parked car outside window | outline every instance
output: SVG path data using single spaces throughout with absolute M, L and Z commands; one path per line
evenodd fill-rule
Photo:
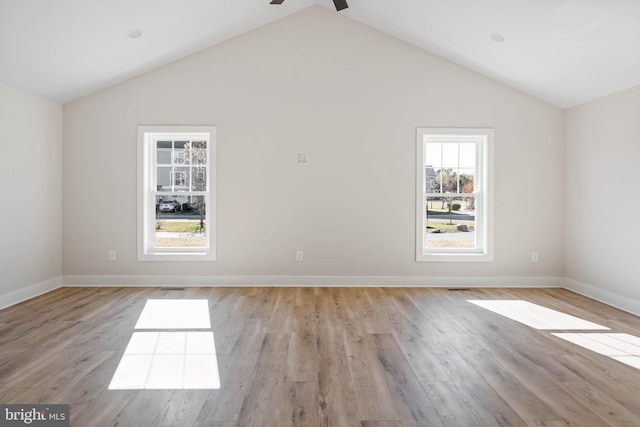
M 164 201 L 159 203 L 159 212 L 163 213 L 166 212 L 176 212 L 176 204 L 172 201 Z

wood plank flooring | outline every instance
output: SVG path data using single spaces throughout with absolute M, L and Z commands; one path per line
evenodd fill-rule
M 400 288 L 64 288 L 0 311 L 0 403 L 70 403 L 72 426 L 356 426 L 368 427 L 429 426 L 516 426 L 531 427 L 640 426 L 640 370 L 551 335 L 562 330 L 538 330 L 473 304 L 467 300 L 524 300 L 611 328 L 608 332 L 640 336 L 639 318 L 562 289 L 482 289 L 462 290 Z M 146 301 L 150 299 L 207 299 L 220 374 L 221 389 L 108 390 L 109 385 Z

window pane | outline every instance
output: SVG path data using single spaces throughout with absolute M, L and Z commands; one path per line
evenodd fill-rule
M 460 169 L 458 178 L 459 184 L 459 193 L 473 193 L 474 189 L 474 185 L 475 169 Z
M 425 146 L 425 166 L 432 166 L 438 170 L 441 166 L 442 162 L 441 161 L 441 157 L 442 151 L 441 153 L 442 144 L 438 143 L 426 143 Z
M 206 191 L 208 186 L 207 185 L 207 175 L 205 167 L 192 167 L 192 186 L 191 191 Z
M 458 191 L 457 184 L 457 179 L 458 175 L 456 170 L 451 168 L 444 168 L 435 170 L 436 177 L 435 178 L 435 183 L 436 193 L 455 193 Z
M 181 197 L 167 196 L 158 196 L 157 198 L 166 200 L 157 204 L 155 231 L 155 246 L 159 248 L 201 248 L 206 246 L 206 208 L 203 196 L 185 196 Z M 171 204 L 180 205 L 180 209 L 176 208 L 172 208 Z
M 175 149 L 173 153 L 173 163 L 177 165 L 184 164 L 185 162 L 185 151 L 182 149 Z
M 206 157 L 206 147 L 207 149 L 206 141 L 193 141 L 189 143 L 188 149 L 190 154 L 191 164 L 198 165 L 206 165 L 207 162 Z
M 157 172 L 156 179 L 157 191 L 171 191 L 171 176 L 172 168 L 169 166 L 158 166 L 156 169 L 156 174 Z
M 182 197 L 170 196 L 165 196 L 161 195 L 156 197 L 156 213 L 165 214 L 181 212 L 182 208 L 183 201 L 178 199 L 186 199 Z
M 425 211 L 426 225 L 426 230 L 424 246 L 426 249 L 443 248 L 450 248 L 454 249 L 467 248 L 475 248 L 475 231 L 476 227 L 475 220 L 475 201 L 473 196 L 467 197 L 444 197 L 428 197 Z
M 450 168 L 454 170 L 458 168 L 458 164 L 459 144 L 457 143 L 447 143 L 442 145 L 442 159 L 443 157 L 442 168 L 446 169 Z
M 170 165 L 171 163 L 171 149 L 169 148 L 162 148 L 158 147 L 157 150 L 157 163 L 159 164 L 163 164 Z M 160 144 L 165 144 L 162 142 L 158 142 L 158 146 L 160 146 Z
M 190 172 L 191 172 L 189 167 L 174 167 L 172 174 L 171 180 L 174 187 L 173 191 L 189 191 L 190 176 Z
M 440 192 L 440 186 L 438 182 L 438 176 L 433 166 L 427 165 L 425 168 L 425 193 L 431 193 Z
M 476 145 L 472 143 L 459 143 L 460 163 L 460 168 L 474 168 L 476 164 Z
M 174 145 L 172 157 L 174 166 L 175 165 L 180 165 L 185 164 L 185 142 L 183 141 L 174 141 Z

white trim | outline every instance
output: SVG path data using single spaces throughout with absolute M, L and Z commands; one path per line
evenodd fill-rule
M 564 288 L 589 298 L 637 316 L 640 316 L 640 301 L 604 290 L 569 278 L 564 278 Z
M 94 275 L 90 276 L 68 275 L 50 279 L 0 296 L 0 310 L 17 304 L 62 287 L 140 287 L 144 286 L 169 287 L 269 286 L 288 287 L 422 287 L 445 288 L 465 287 L 472 288 L 563 288 L 634 315 L 640 316 L 640 301 L 626 297 L 568 278 L 552 276 L 449 277 L 445 276 L 422 277 L 418 276 L 148 276 L 138 276 Z
M 16 290 L 0 296 L 0 310 L 20 303 L 59 288 L 62 286 L 63 277 L 57 277 L 20 289 Z
M 416 276 L 203 276 L 131 275 L 127 276 L 109 275 L 100 275 L 88 276 L 72 275 L 63 277 L 64 286 L 75 287 L 111 286 L 134 287 L 138 286 L 169 287 L 269 286 L 284 287 L 433 287 L 456 288 L 460 287 L 479 288 L 554 288 L 563 286 L 564 279 L 560 277 L 546 276 L 535 277 L 531 276 L 464 277 L 434 276 L 430 277 Z

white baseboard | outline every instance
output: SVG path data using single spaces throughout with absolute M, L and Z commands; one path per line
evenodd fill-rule
M 118 276 L 110 275 L 78 276 L 72 275 L 63 277 L 63 284 L 70 287 L 117 286 L 127 287 L 144 286 L 177 287 L 267 286 L 290 287 L 395 287 L 476 287 L 499 288 L 539 288 L 562 287 L 564 283 L 564 279 L 560 277 L 523 277 L 519 276 L 509 277 L 451 277 L 447 276 L 437 277 L 409 276 L 181 276 L 164 276 L 136 275 Z
M 610 292 L 581 282 L 572 279 L 564 278 L 564 288 L 621 310 L 640 317 L 640 301 L 639 301 Z
M 295 287 L 441 287 L 448 288 L 459 287 L 480 288 L 554 288 L 561 287 L 635 315 L 640 317 L 640 302 L 584 283 L 563 277 L 547 276 L 538 277 L 528 276 L 465 277 L 435 276 L 430 277 L 416 276 L 202 276 L 108 275 L 92 275 L 88 276 L 68 275 L 47 280 L 0 296 L 0 310 L 64 286 L 73 287 L 219 287 L 227 286 L 234 287 L 261 286 Z
M 56 289 L 62 286 L 62 277 L 57 277 L 14 291 L 0 296 L 0 310 L 27 300 Z

